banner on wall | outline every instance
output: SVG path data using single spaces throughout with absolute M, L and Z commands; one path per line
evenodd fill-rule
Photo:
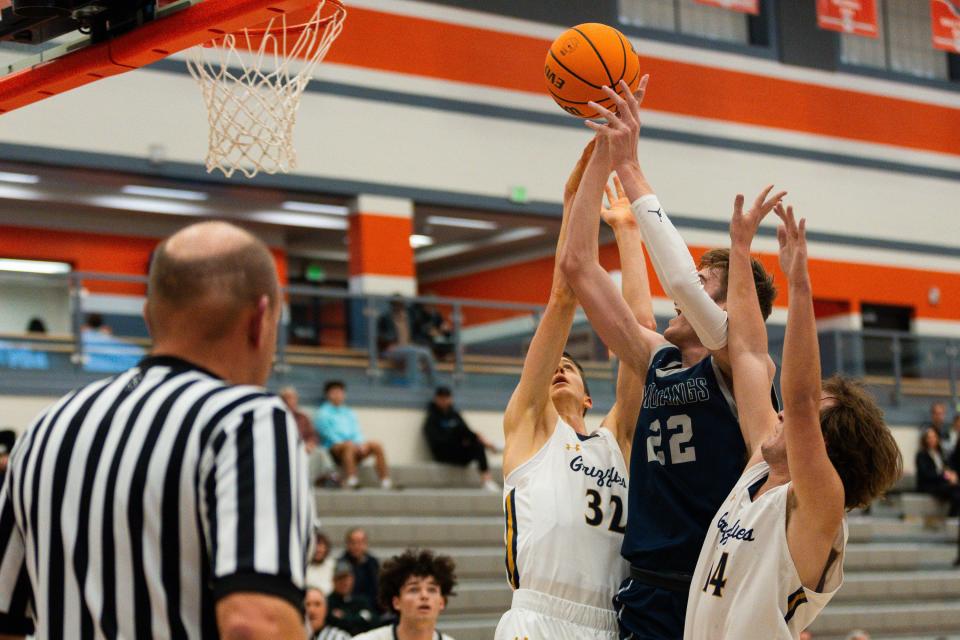
M 849 34 L 876 38 L 879 34 L 876 0 L 816 0 L 818 26 L 823 29 L 838 31 Z
M 759 4 L 760 0 L 695 0 L 700 4 L 709 5 L 749 14 L 758 15 L 760 9 Z
M 960 54 L 960 3 L 956 0 L 931 0 L 932 34 L 933 44 L 935 48 L 954 53 Z

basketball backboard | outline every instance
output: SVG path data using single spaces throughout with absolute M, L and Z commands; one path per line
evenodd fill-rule
M 279 15 L 295 12 L 316 4 L 316 0 L 98 0 L 91 2 L 76 0 L 0 0 L 0 114 L 101 79 L 145 66 L 178 52 L 254 25 L 265 23 Z M 72 10 L 49 8 L 55 6 L 70 6 Z M 114 13 L 107 13 L 111 7 L 118 7 Z

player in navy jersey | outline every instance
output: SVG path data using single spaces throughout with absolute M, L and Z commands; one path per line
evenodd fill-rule
M 561 258 L 563 272 L 601 338 L 628 366 L 647 372 L 643 407 L 637 424 L 631 456 L 628 520 L 621 554 L 630 562 L 631 572 L 615 599 L 622 639 L 679 640 L 682 636 L 689 584 L 709 523 L 742 473 L 746 461 L 765 439 L 772 427 L 766 425 L 741 428 L 729 382 L 732 378 L 726 347 L 726 298 L 728 250 L 709 251 L 697 267 L 643 174 L 636 154 L 640 122 L 639 101 L 622 85 L 623 97 L 607 89 L 617 114 L 595 105 L 608 124 L 586 123 L 597 132 L 597 146 L 574 201 L 570 231 Z M 665 292 L 674 299 L 678 312 L 662 335 L 630 322 L 630 313 L 598 263 L 595 247 L 589 246 L 598 229 L 597 204 L 610 171 L 617 171 L 630 200 L 654 267 Z M 752 269 L 764 318 L 769 315 L 775 293 L 771 279 L 755 260 Z M 770 197 L 770 186 L 755 200 L 754 209 L 767 213 L 782 199 L 783 192 Z

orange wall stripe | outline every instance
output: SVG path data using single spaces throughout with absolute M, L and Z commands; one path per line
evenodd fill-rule
M 66 231 L 10 226 L 0 226 L 0 257 L 70 262 L 74 270 L 129 275 L 147 275 L 150 257 L 160 240 L 152 238 L 83 232 Z M 135 284 L 102 282 L 87 280 L 83 285 L 92 292 L 140 295 L 145 295 L 145 286 Z M 286 254 L 282 249 L 271 248 L 281 282 L 287 283 Z
M 413 227 L 411 219 L 398 217 L 364 213 L 359 213 L 351 216 L 348 233 L 349 251 L 349 274 L 354 275 L 381 275 L 411 277 L 415 277 L 414 256 L 409 240 Z
M 960 154 L 960 110 L 897 98 L 881 96 L 646 56 L 640 50 L 642 70 L 651 74 L 651 88 L 644 105 L 659 111 L 945 153 Z M 545 105 L 550 102 L 542 76 L 544 56 L 550 44 L 548 40 L 352 7 L 344 30 L 326 58 L 337 63 L 466 83 L 542 94 Z
M 815 259 L 810 260 L 810 269 L 815 298 L 830 302 L 831 309 L 847 308 L 851 312 L 858 312 L 862 302 L 914 307 L 917 318 L 935 320 L 960 321 L 960 273 L 928 271 L 907 268 Z M 441 296 L 502 300 L 543 305 L 548 300 L 553 271 L 553 256 L 429 283 L 422 288 Z M 785 308 L 788 303 L 785 277 L 779 269 L 777 255 L 759 253 L 758 258 L 773 275 L 779 292 L 774 306 Z M 476 324 L 523 314 L 467 308 L 466 315 L 467 324 Z M 600 260 L 606 270 L 619 269 L 619 258 L 614 244 L 601 247 Z M 648 258 L 647 267 L 651 277 L 651 289 L 654 297 L 666 297 L 657 279 Z M 932 286 L 941 289 L 941 299 L 938 305 L 930 305 L 927 295 Z M 691 252 L 697 260 L 708 248 L 691 246 Z

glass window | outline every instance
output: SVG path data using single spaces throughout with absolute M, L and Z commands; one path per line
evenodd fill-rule
M 944 80 L 949 79 L 948 57 L 945 52 L 935 49 L 932 45 L 930 3 L 913 0 L 878 0 L 880 36 L 875 39 L 845 34 L 841 34 L 841 61 L 848 64 L 883 69 L 925 78 Z
M 745 14 L 716 7 L 701 4 L 693 0 L 619 0 L 621 23 L 642 27 L 685 34 L 703 38 L 747 45 L 750 44 L 748 18 Z

